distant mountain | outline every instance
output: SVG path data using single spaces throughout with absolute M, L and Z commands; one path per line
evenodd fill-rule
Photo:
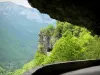
M 37 9 L 33 8 L 27 8 L 23 6 L 15 4 L 16 3 L 8 2 L 0 2 L 0 14 L 4 15 L 5 16 L 9 15 L 9 13 L 12 14 L 19 13 L 19 14 L 27 17 L 28 19 L 38 21 L 36 22 L 46 23 L 50 24 L 55 23 L 56 20 L 55 19 L 51 19 L 49 15 L 45 14 L 41 14 Z M 13 11 L 12 12 L 12 10 L 13 10 Z M 6 13 L 6 11 L 7 11 L 7 12 Z
M 36 51 L 38 42 L 38 34 L 40 30 L 40 29 L 45 27 L 49 24 L 53 24 L 54 25 L 56 24 L 56 20 L 50 18 L 48 15 L 42 14 L 36 9 L 34 8 L 27 8 L 23 6 L 15 4 L 11 2 L 0 2 L 0 65 L 6 68 L 13 68 L 17 67 L 16 68 L 20 67 L 24 64 L 32 59 Z

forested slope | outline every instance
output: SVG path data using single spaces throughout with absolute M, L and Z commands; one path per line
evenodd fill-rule
M 23 68 L 15 71 L 16 72 L 10 73 L 13 75 L 21 75 L 25 72 L 32 69 L 33 68 L 37 66 L 49 64 L 60 62 L 64 62 L 69 61 L 78 60 L 95 59 L 99 59 L 100 57 L 100 39 L 97 35 L 93 36 L 92 36 L 90 31 L 89 31 L 85 28 L 70 24 L 71 23 L 66 22 L 62 22 L 58 21 L 56 27 L 54 27 L 51 25 L 50 25 L 46 28 L 40 30 L 39 36 L 38 49 L 35 55 L 34 60 L 31 61 L 23 66 Z

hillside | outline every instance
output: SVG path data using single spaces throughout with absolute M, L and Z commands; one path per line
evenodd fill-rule
M 14 75 L 22 75 L 24 72 L 24 74 L 28 73 L 26 74 L 31 74 L 33 69 L 35 69 L 33 68 L 39 66 L 43 65 L 42 66 L 47 64 L 51 64 L 60 62 L 64 62 L 78 60 L 95 59 L 100 59 L 100 37 L 96 36 L 98 35 L 92 36 L 90 31 L 89 31 L 85 28 L 74 25 L 73 25 L 70 23 L 66 22 L 62 22 L 58 21 L 56 27 L 54 27 L 51 25 L 45 28 L 41 29 L 39 35 L 39 39 L 38 48 L 36 53 L 34 59 L 29 62 L 28 63 L 24 65 L 22 69 L 19 69 L 12 73 L 9 74 Z
M 32 58 L 33 60 L 33 57 L 36 51 L 38 43 L 38 34 L 41 28 L 43 28 L 47 26 L 49 25 L 47 24 L 54 24 L 57 22 L 53 19 L 52 19 L 48 16 L 47 15 L 43 17 L 43 14 L 42 14 L 37 10 L 34 8 L 27 8 L 23 6 L 15 4 L 11 2 L 0 2 L 0 64 L 3 68 L 12 69 L 13 69 L 13 70 L 17 68 L 22 67 L 22 65 L 31 60 Z

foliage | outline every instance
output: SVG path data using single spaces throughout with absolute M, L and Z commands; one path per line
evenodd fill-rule
M 15 71 L 10 73 L 9 75 L 21 75 L 25 72 L 33 68 L 34 66 L 35 68 L 34 61 L 35 60 L 33 60 L 29 62 L 22 67 L 22 69 L 19 69 Z
M 7 70 L 1 67 L 0 68 L 0 75 L 12 75 L 11 72 L 10 72 Z
M 73 26 L 69 23 L 65 22 L 66 23 L 60 22 L 59 23 L 57 26 L 58 26 L 58 29 L 57 28 L 55 29 L 60 30 L 62 31 L 60 32 L 62 36 L 55 44 L 55 45 L 52 51 L 50 56 L 46 58 L 44 62 L 41 64 L 48 64 L 58 62 L 67 61 L 76 60 L 80 60 L 85 59 L 84 54 L 86 50 L 86 45 L 90 42 L 88 41 L 93 39 L 93 35 L 92 37 L 91 34 L 86 28 L 82 28 L 77 26 Z M 55 33 L 53 34 L 57 34 L 59 33 Z M 61 26 L 62 24 L 62 28 Z
M 41 65 L 41 64 L 44 60 L 46 56 L 46 55 L 43 54 L 38 51 L 37 51 L 35 56 L 33 60 L 28 63 L 24 65 L 22 69 L 19 69 L 14 72 L 10 73 L 12 75 L 21 75 L 25 72 L 33 68 L 34 67 Z
M 65 37 L 67 38 L 62 37 L 61 39 L 56 42 L 55 47 L 54 47 L 51 55 L 49 56 L 51 57 L 47 57 L 50 59 L 46 59 L 44 63 L 49 63 L 60 62 L 70 60 L 74 60 L 74 56 L 76 52 L 77 54 L 77 51 L 81 50 L 81 49 L 78 45 L 71 41 L 73 40 L 69 39 L 72 37 Z M 66 42 L 66 40 L 67 40 L 67 41 Z
M 4 69 L 0 67 L 0 75 L 2 75 L 6 72 L 5 71 Z
M 42 65 L 41 64 L 43 61 L 44 63 L 44 59 L 46 58 L 46 55 L 38 51 L 35 56 L 34 63 L 36 66 Z
M 53 35 L 58 38 L 60 38 L 61 37 L 62 29 L 63 28 L 62 23 L 61 24 L 58 20 L 57 25 L 56 27 Z
M 38 46 L 38 50 L 40 53 L 44 53 L 44 49 L 43 51 L 44 47 L 42 44 L 39 44 Z
M 91 32 L 89 32 L 86 28 L 75 26 L 77 25 L 73 25 L 67 22 L 62 22 L 58 21 L 57 24 L 56 28 L 55 28 L 51 26 L 48 27 L 41 30 L 40 32 L 44 33 L 42 35 L 52 36 L 51 40 L 50 38 L 50 43 L 54 45 L 53 48 L 53 50 L 51 51 L 49 56 L 44 54 L 43 51 L 43 45 L 41 44 L 39 44 L 39 51 L 38 49 L 34 58 L 34 60 L 33 60 L 29 63 L 25 65 L 24 66 L 22 69 L 15 71 L 16 72 L 12 75 L 20 75 L 24 72 L 34 67 L 41 65 L 49 64 L 59 62 L 71 61 L 76 60 L 94 59 L 99 59 L 100 57 L 100 37 L 98 36 L 93 36 L 92 37 Z
M 86 46 L 86 50 L 84 54 L 86 55 L 84 55 L 85 59 L 100 59 L 100 37 L 96 37 L 92 40 L 88 42 L 90 43 Z
M 41 32 L 43 36 L 44 35 L 51 36 L 53 33 L 54 29 L 55 29 L 53 25 L 50 25 L 46 28 L 44 28 L 40 30 L 40 34 Z

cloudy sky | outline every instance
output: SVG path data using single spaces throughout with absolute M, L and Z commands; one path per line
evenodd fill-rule
M 31 8 L 31 7 L 27 1 L 28 0 L 0 0 L 0 2 L 3 2 L 10 1 L 20 5 L 24 5 L 23 6 Z

